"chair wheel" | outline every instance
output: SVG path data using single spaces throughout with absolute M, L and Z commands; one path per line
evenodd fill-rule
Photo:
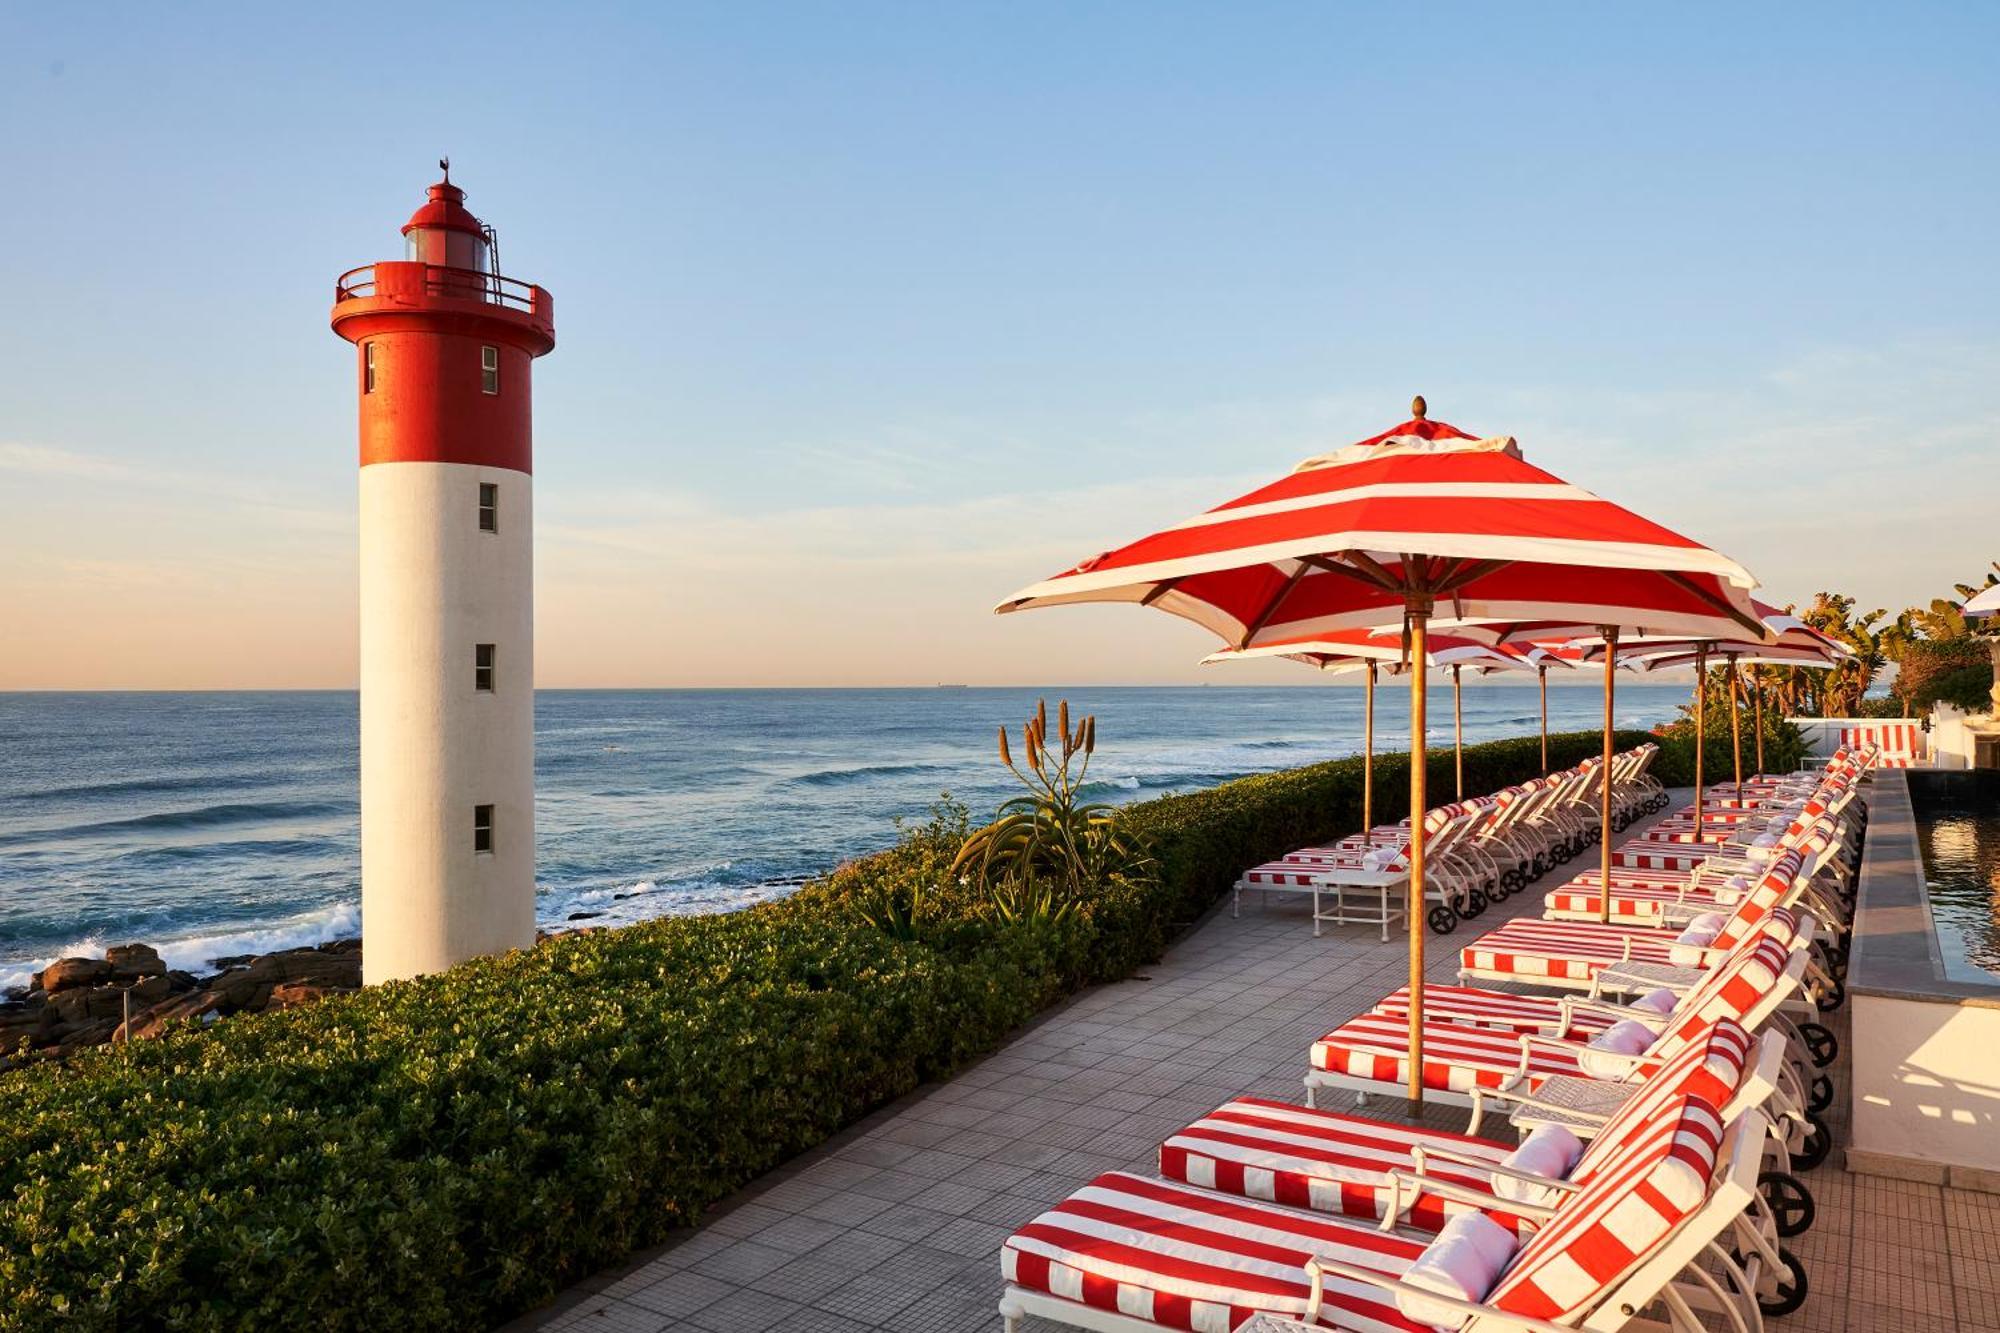
M 1831 1146 L 1831 1136 L 1826 1124 L 1817 1114 L 1808 1113 L 1806 1117 L 1808 1124 L 1808 1130 L 1799 1150 L 1790 1154 L 1791 1164 L 1795 1170 L 1804 1171 L 1810 1170 L 1821 1164 L 1829 1154 Z
M 1759 1293 L 1757 1301 L 1760 1312 L 1768 1317 L 1781 1317 L 1797 1311 L 1806 1301 L 1809 1289 L 1805 1269 L 1798 1259 L 1787 1249 L 1780 1247 L 1779 1254 L 1785 1272 L 1770 1274 L 1776 1285 L 1775 1295 L 1769 1298 Z
M 1434 933 L 1442 935 L 1451 933 L 1455 929 L 1459 915 L 1448 905 L 1441 904 L 1428 909 L 1427 920 L 1430 928 Z
M 1458 909 L 1460 917 L 1466 919 L 1477 918 L 1489 904 L 1489 897 L 1483 889 L 1475 887 L 1468 891 L 1462 906 Z
M 1532 863 L 1531 879 L 1538 879 L 1548 873 L 1552 865 L 1546 855 L 1537 855 Z
M 1807 1187 L 1796 1177 L 1787 1172 L 1768 1170 L 1761 1173 L 1758 1180 L 1759 1192 L 1772 1215 L 1779 1237 L 1790 1238 L 1801 1234 L 1812 1226 L 1816 1216 L 1816 1202 Z
M 1830 1065 L 1837 1056 L 1839 1047 L 1837 1036 L 1823 1025 L 1813 1022 L 1805 1022 L 1798 1025 L 1798 1030 L 1813 1064 L 1816 1068 L 1824 1068 Z
M 1819 1008 L 1824 1011 L 1836 1010 L 1844 1003 L 1845 995 L 1845 985 L 1843 980 L 1837 976 L 1830 977 L 1832 984 L 1831 988 L 1825 996 L 1819 1000 Z
M 1808 1112 L 1815 1114 L 1822 1112 L 1832 1105 L 1834 1098 L 1834 1088 L 1830 1078 L 1822 1074 L 1813 1079 L 1808 1091 L 1807 1108 Z

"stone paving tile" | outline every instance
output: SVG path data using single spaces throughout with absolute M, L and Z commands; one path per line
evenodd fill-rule
M 1365 928 L 1332 929 L 1315 940 L 1301 902 L 1248 897 L 1236 919 L 1224 907 L 1137 979 L 1090 990 L 951 1082 L 920 1091 L 729 1201 L 702 1229 L 510 1326 L 511 1333 L 658 1333 L 665 1328 L 734 1333 L 781 1327 L 792 1333 L 998 1333 L 999 1244 L 1014 1229 L 1103 1169 L 1151 1170 L 1159 1138 L 1223 1101 L 1246 1092 L 1299 1102 L 1306 1044 L 1407 980 L 1403 937 L 1383 942 Z M 1813 1293 L 1802 1310 L 1770 1327 L 1795 1333 L 1962 1333 L 2000 1329 L 2000 1196 L 1845 1174 L 1838 1165 L 1848 1115 L 1845 1051 L 1831 1072 L 1842 1095 L 1827 1115 L 1837 1146 L 1828 1164 L 1804 1176 L 1819 1205 L 1815 1228 L 1786 1244 L 1807 1267 Z M 1426 975 L 1454 981 L 1459 942 L 1514 915 L 1533 914 L 1561 871 L 1447 939 L 1430 938 Z M 1465 1112 L 1431 1105 L 1423 1122 L 1460 1130 Z M 1373 1099 L 1363 1113 L 1401 1119 L 1400 1098 Z M 1328 1109 L 1355 1110 L 1352 1093 L 1322 1095 Z M 1844 1013 L 1828 1021 L 1845 1038 Z

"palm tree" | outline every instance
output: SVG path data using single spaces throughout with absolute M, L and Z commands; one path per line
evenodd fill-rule
M 1854 615 L 1854 598 L 1822 591 L 1799 617 L 1808 624 L 1848 645 L 1854 655 L 1839 665 L 1820 674 L 1820 716 L 1854 715 L 1872 682 L 1888 664 L 1898 659 L 1912 636 L 1911 612 L 1905 611 L 1887 624 L 1881 623 L 1888 611 L 1881 607 L 1862 615 Z

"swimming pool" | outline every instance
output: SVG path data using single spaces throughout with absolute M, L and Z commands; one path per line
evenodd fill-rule
M 1947 980 L 1989 983 L 2000 978 L 2000 770 L 1944 772 L 1911 771 L 1910 790 L 1942 969 Z

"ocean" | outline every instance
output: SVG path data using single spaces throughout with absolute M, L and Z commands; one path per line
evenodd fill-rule
M 996 760 L 995 729 L 1021 723 L 1041 696 L 1099 716 L 1099 746 L 1091 773 L 1101 799 L 1123 801 L 1200 788 L 1242 776 L 1359 752 L 1363 699 L 1356 687 L 1166 687 L 1162 688 L 542 691 L 537 695 L 537 910 L 544 926 L 615 925 L 667 914 L 726 911 L 780 896 L 812 873 L 894 841 L 897 819 L 917 819 L 946 790 L 981 816 L 1017 790 Z M 201 972 L 215 960 L 359 934 L 357 702 L 353 692 L 0 694 L 0 990 L 20 985 L 47 960 L 138 940 L 156 945 L 171 965 Z M 1466 740 L 1535 734 L 1538 708 L 1533 685 L 1466 688 Z M 1619 683 L 1619 725 L 1648 726 L 1672 717 L 1688 687 Z M 1551 730 L 1594 729 L 1602 716 L 1598 692 L 1572 686 L 1549 690 Z M 1400 749 L 1407 732 L 1406 691 L 1379 690 L 1377 732 L 1383 749 Z M 1430 701 L 1432 745 L 1451 743 L 1449 688 Z

